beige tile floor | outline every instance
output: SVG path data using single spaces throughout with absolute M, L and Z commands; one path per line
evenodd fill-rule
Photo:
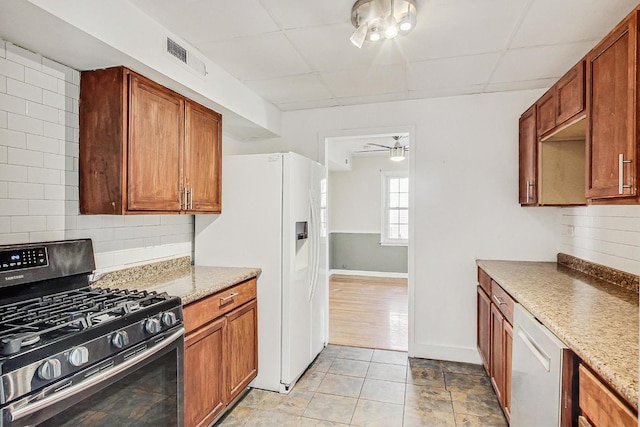
M 366 349 L 352 347 L 329 345 L 318 357 L 288 395 L 256 389 L 251 390 L 217 425 L 222 426 L 374 426 L 395 427 L 424 426 L 507 427 L 506 422 L 489 381 L 482 367 L 478 365 L 409 358 L 405 352 Z

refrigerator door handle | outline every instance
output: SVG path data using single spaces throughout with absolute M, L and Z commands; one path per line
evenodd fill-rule
M 310 281 L 310 288 L 309 301 L 311 301 L 315 295 L 319 270 L 319 253 L 320 249 L 319 246 L 320 238 L 319 240 L 318 224 L 315 209 L 315 200 L 313 196 L 312 190 L 309 190 L 310 212 L 310 231 L 312 239 L 311 253 L 312 259 Z

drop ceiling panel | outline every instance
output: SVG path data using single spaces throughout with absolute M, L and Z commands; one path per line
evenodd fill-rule
M 194 45 L 207 41 L 217 41 L 236 37 L 266 33 L 278 30 L 277 26 L 262 6 L 259 0 L 238 0 L 228 1 L 194 0 L 186 1 L 164 0 L 130 0 L 153 18 L 170 30 Z
M 311 69 L 282 33 L 272 33 L 263 35 L 237 38 L 222 42 L 203 43 L 197 46 L 201 52 L 211 58 L 216 58 L 216 63 L 241 80 L 261 80 L 284 76 L 310 73 Z
M 346 17 L 350 16 L 351 8 L 354 2 L 351 0 L 329 0 L 300 2 L 300 0 L 263 0 L 261 1 L 265 8 L 282 29 L 291 29 L 339 23 L 344 22 Z
M 527 2 L 523 1 L 503 0 L 489 0 L 485 1 L 468 0 L 455 2 L 447 1 L 428 2 L 426 9 L 419 11 L 418 23 L 414 31 L 407 37 L 397 39 L 398 46 L 408 62 L 416 62 L 430 59 L 495 52 L 502 50 L 506 47 L 510 36 L 524 11 Z
M 595 45 L 593 41 L 560 45 L 513 49 L 508 50 L 500 61 L 489 83 L 500 83 L 549 78 L 558 78 L 562 76 L 588 52 Z
M 512 48 L 561 44 L 587 40 L 599 40 L 638 4 L 637 0 L 583 0 L 578 3 L 573 1 L 541 0 L 536 0 L 533 4 L 517 32 L 511 45 Z M 582 25 L 586 22 L 591 25 Z
M 255 91 L 265 98 L 276 104 L 299 101 L 304 101 L 325 100 L 333 98 L 333 96 L 314 73 L 302 75 L 267 80 L 255 81 L 247 81 L 246 84 Z
M 485 87 L 485 92 L 490 92 L 513 91 L 518 90 L 541 89 L 546 89 L 552 86 L 557 80 L 557 78 L 551 78 L 547 79 L 530 80 L 511 82 L 490 84 Z
M 397 64 L 404 61 L 393 41 L 386 40 L 378 43 L 365 43 L 362 49 L 358 49 L 351 43 L 349 39 L 354 29 L 350 23 L 344 23 L 318 27 L 313 27 L 285 32 L 287 37 L 313 68 L 320 71 L 333 71 L 379 65 Z
M 483 84 L 488 80 L 499 59 L 500 55 L 496 53 L 488 54 L 468 56 L 462 56 L 453 58 L 439 59 L 408 64 L 408 90 L 425 90 L 462 87 Z
M 353 68 L 340 71 L 330 72 L 324 72 L 320 74 L 322 80 L 336 97 L 347 97 L 371 95 L 379 95 L 397 92 L 404 92 L 406 89 L 405 72 L 401 65 L 392 65 L 388 66 L 377 66 L 357 69 Z

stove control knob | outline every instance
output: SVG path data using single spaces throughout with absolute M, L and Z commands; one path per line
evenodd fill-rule
M 37 370 L 37 374 L 40 379 L 48 381 L 57 378 L 61 376 L 61 364 L 59 360 L 55 358 L 53 358 L 45 361 Z
M 147 333 L 151 334 L 155 334 L 161 331 L 161 324 L 159 319 L 151 318 L 146 320 L 144 327 Z
M 68 355 L 68 360 L 71 365 L 77 367 L 81 366 L 88 362 L 89 350 L 85 347 L 81 346 L 72 349 Z
M 162 324 L 166 326 L 166 327 L 170 327 L 176 324 L 177 323 L 177 319 L 175 313 L 171 312 L 166 312 L 161 315 Z
M 112 345 L 118 349 L 122 349 L 123 348 L 129 344 L 129 339 L 128 335 L 126 331 L 117 331 L 112 337 L 111 341 Z

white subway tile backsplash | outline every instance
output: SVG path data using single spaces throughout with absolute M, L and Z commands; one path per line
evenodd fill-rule
M 54 184 L 61 184 L 61 171 L 52 169 L 36 168 L 28 168 L 28 179 L 24 180 L 31 183 Z
M 79 144 L 77 143 L 65 141 L 61 141 L 60 146 L 61 144 L 61 149 L 60 153 L 73 158 L 77 158 L 79 155 Z
M 8 157 L 8 148 L 3 146 L 0 146 L 0 163 L 7 163 Z
M 125 225 L 125 216 L 119 215 L 103 215 L 105 216 L 100 216 L 102 219 L 102 226 L 105 227 L 124 227 Z
M 13 199 L 43 199 L 44 195 L 44 185 L 40 184 L 34 184 L 19 182 L 9 182 L 8 185 L 8 198 Z
M 4 245 L 11 244 L 15 244 L 27 242 L 29 241 L 29 233 L 9 233 L 7 234 L 0 234 L 0 244 Z
M 143 215 L 132 215 L 128 216 L 124 216 L 124 225 L 128 227 L 139 226 L 145 225 L 144 224 L 145 220 Z
M 78 216 L 76 215 L 67 215 L 69 214 L 65 215 L 65 230 L 74 230 L 78 227 L 76 225 Z
M 10 233 L 11 229 L 11 217 L 7 216 L 0 216 L 0 235 L 8 233 Z
M 50 76 L 60 79 L 72 82 L 73 80 L 73 70 L 66 66 L 59 63 L 43 57 L 42 60 L 42 71 Z M 54 90 L 57 90 L 57 84 L 56 87 Z
M 7 199 L 8 197 L 8 187 L 9 183 L 0 181 L 0 199 Z M 1 234 L 1 230 L 0 232 Z
M 47 90 L 43 90 L 43 104 L 49 106 L 56 108 L 60 110 L 64 110 L 66 106 L 66 100 L 67 98 L 63 95 L 59 94 L 56 92 L 49 91 Z
M 37 70 L 42 70 L 42 56 L 38 54 L 13 44 L 7 41 L 6 46 L 6 58 L 11 61 L 18 63 Z
M 58 109 L 44 105 L 39 103 L 35 103 L 31 101 L 28 101 L 26 107 L 26 114 L 27 116 L 51 122 L 58 122 Z
M 8 129 L 26 133 L 41 135 L 43 134 L 43 123 L 47 123 L 39 119 L 35 119 L 30 117 L 9 113 L 8 116 Z
M 66 133 L 65 126 L 60 124 L 47 122 L 44 122 L 44 134 L 45 136 L 61 140 L 65 140 Z
M 75 200 L 68 200 L 66 201 L 65 202 L 65 214 L 68 215 L 79 215 L 79 202 Z
M 27 182 L 28 168 L 24 166 L 5 164 L 0 163 L 0 181 L 17 182 Z
M 19 233 L 23 232 L 46 231 L 46 216 L 15 216 L 11 218 L 11 232 Z
M 51 200 L 66 200 L 66 187 L 63 185 L 44 185 L 44 199 Z
M 43 167 L 43 153 L 35 151 L 9 147 L 8 150 L 8 164 L 28 166 Z
M 6 129 L 8 125 L 8 113 L 5 111 L 0 111 L 0 128 L 2 128 Z
M 0 75 L 16 80 L 20 81 L 24 81 L 25 69 L 24 65 L 5 59 L 0 58 Z
M 0 93 L 0 110 L 5 112 L 14 113 L 22 115 L 26 115 L 26 101 L 25 99 L 2 93 Z
M 63 182 L 65 185 L 72 186 L 70 185 L 78 187 L 79 183 L 79 177 L 77 172 L 71 171 L 64 171 L 63 174 Z
M 64 191 L 65 199 L 68 200 L 75 201 L 79 201 L 79 190 L 78 186 L 73 186 L 67 185 L 69 186 L 64 186 Z
M 52 215 L 56 216 L 65 215 L 65 202 L 56 200 L 29 200 L 29 215 Z
M 0 203 L 0 216 L 5 216 L 28 215 L 29 213 L 28 207 L 29 201 L 27 200 L 19 200 L 7 199 Z
M 37 242 L 48 241 L 63 240 L 65 235 L 65 231 L 59 230 L 61 231 L 53 231 L 31 232 L 29 234 L 29 242 Z
M 61 121 L 65 126 L 73 128 L 79 128 L 79 115 L 75 113 L 69 112 L 65 112 L 64 115 L 63 121 Z M 67 134 L 67 139 L 72 140 L 73 136 L 73 133 L 70 135 Z
M 0 39 L 0 58 L 5 58 L 6 56 L 6 52 L 5 43 L 6 43 L 5 41 Z
M 78 230 L 91 229 L 97 229 L 102 227 L 102 216 L 98 215 L 78 215 L 76 222 L 76 227 Z
M 58 86 L 57 90 L 59 94 L 62 94 L 68 97 L 75 98 L 79 98 L 79 86 L 71 82 L 67 82 L 62 80 L 58 80 Z
M 42 136 L 38 135 L 28 134 L 26 136 L 26 149 L 32 150 L 39 151 L 43 153 L 51 153 L 58 154 L 60 151 L 60 141 L 56 139 Z
M 65 170 L 65 166 L 66 160 L 65 156 L 57 154 L 48 153 L 44 153 L 43 157 L 44 163 L 44 168 L 52 169 Z
M 47 216 L 46 219 L 46 229 L 49 231 L 64 231 L 65 229 L 65 216 Z
M 24 82 L 28 84 L 49 90 L 56 91 L 58 87 L 58 79 L 41 71 L 38 71 L 30 68 L 26 68 Z
M 7 78 L 3 76 L 0 76 L 0 93 L 6 93 L 6 88 Z
M 29 84 L 25 83 L 9 78 L 7 80 L 7 89 L 6 93 L 17 97 L 36 102 L 42 103 L 43 97 L 43 89 L 39 87 Z

